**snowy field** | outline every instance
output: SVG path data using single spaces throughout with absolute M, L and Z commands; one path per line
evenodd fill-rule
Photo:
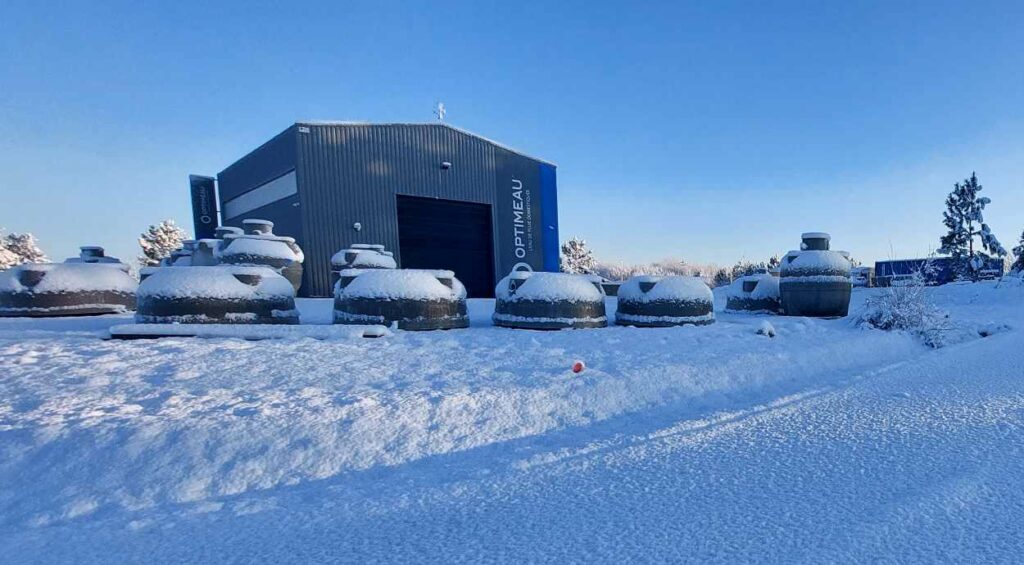
M 950 346 L 931 350 L 912 335 L 857 328 L 851 321 L 718 314 L 714 326 L 661 329 L 614 328 L 553 332 L 510 330 L 490 326 L 493 301 L 471 301 L 472 328 L 445 332 L 394 332 L 376 340 L 350 336 L 249 341 L 225 338 L 112 341 L 101 339 L 108 327 L 130 321 L 128 316 L 50 320 L 0 319 L 0 552 L 3 563 L 304 562 L 806 562 L 1021 562 L 1024 553 L 1024 285 L 958 284 L 928 290 L 937 305 L 951 314 Z M 330 323 L 330 300 L 305 300 L 300 307 L 305 322 Z M 855 289 L 852 312 L 879 289 Z M 766 319 L 776 328 L 774 339 L 756 333 Z M 578 376 L 569 369 L 577 359 L 588 367 Z

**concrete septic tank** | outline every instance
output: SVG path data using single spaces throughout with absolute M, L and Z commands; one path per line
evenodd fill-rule
M 618 288 L 618 307 L 616 315 L 616 324 L 643 327 L 668 327 L 682 325 L 707 325 L 715 322 L 712 291 L 700 278 L 680 276 L 636 276 L 626 281 Z
M 154 269 L 138 287 L 136 323 L 223 324 L 299 324 L 299 317 L 294 300 L 295 291 L 291 283 L 273 269 L 263 266 L 170 267 Z
M 397 264 L 392 253 L 385 250 L 385 246 L 378 244 L 352 244 L 349 248 L 338 251 L 331 259 L 331 279 L 332 289 L 340 277 L 340 272 L 349 269 L 397 269 Z
M 466 289 L 451 271 L 438 270 L 394 269 L 349 269 L 341 271 L 339 281 L 335 286 L 334 305 L 334 324 L 376 324 L 388 326 L 397 323 L 398 329 L 416 331 L 464 328 L 469 326 L 466 302 Z
M 495 291 L 496 297 L 495 311 L 492 317 L 493 323 L 498 326 L 518 329 L 553 330 L 576 328 L 601 328 L 607 326 L 605 295 L 600 283 L 593 280 L 588 276 L 563 273 L 533 272 L 528 265 L 520 264 L 497 284 Z
M 830 237 L 828 233 L 810 232 L 802 235 L 801 251 L 790 251 L 783 259 L 781 267 L 780 289 L 782 313 L 789 316 L 828 317 L 842 317 L 848 314 L 852 285 L 850 276 L 851 264 L 844 253 L 830 250 Z
M 726 311 L 735 312 L 779 314 L 781 307 L 781 303 L 779 283 L 779 278 L 768 274 L 756 274 L 742 277 L 733 282 L 727 290 L 727 296 Z
M 46 317 L 96 315 L 128 312 L 135 308 L 136 281 L 128 274 L 128 266 L 113 257 L 106 257 L 101 247 L 90 246 L 82 248 L 80 257 L 69 259 L 63 263 L 33 263 L 17 266 L 0 273 L 0 317 Z
M 242 221 L 245 233 L 224 233 L 223 240 L 217 252 L 218 263 L 226 265 L 245 265 L 270 267 L 286 278 L 297 292 L 301 285 L 304 255 L 302 251 L 291 237 L 274 235 L 273 230 L 273 222 L 259 219 L 247 219 Z

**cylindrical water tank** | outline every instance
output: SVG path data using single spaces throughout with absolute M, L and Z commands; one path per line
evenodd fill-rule
M 784 258 L 781 267 L 780 289 L 781 305 L 784 314 L 789 316 L 834 317 L 847 316 L 852 288 L 850 276 L 851 265 L 844 253 L 830 250 L 830 234 L 819 232 L 809 232 L 802 235 L 801 251 L 790 251 Z

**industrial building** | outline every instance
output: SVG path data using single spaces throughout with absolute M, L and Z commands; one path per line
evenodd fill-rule
M 557 198 L 555 166 L 474 134 L 440 122 L 424 124 L 376 124 L 341 122 L 297 122 L 219 173 L 213 198 L 213 177 L 190 177 L 197 238 L 212 232 L 218 212 L 222 225 L 240 226 L 244 218 L 263 218 L 275 222 L 275 233 L 294 237 L 305 252 L 305 272 L 300 295 L 331 296 L 330 257 L 337 251 L 356 243 L 380 243 L 393 252 L 400 268 L 452 269 L 472 297 L 493 296 L 495 282 L 522 261 L 536 270 L 558 271 L 559 261 Z M 212 213 L 209 203 L 215 201 L 219 209 Z

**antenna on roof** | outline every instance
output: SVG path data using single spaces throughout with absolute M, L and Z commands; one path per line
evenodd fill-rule
M 440 122 L 444 122 L 446 114 L 446 110 L 444 104 L 441 102 L 437 102 L 435 110 L 434 109 L 434 114 Z

